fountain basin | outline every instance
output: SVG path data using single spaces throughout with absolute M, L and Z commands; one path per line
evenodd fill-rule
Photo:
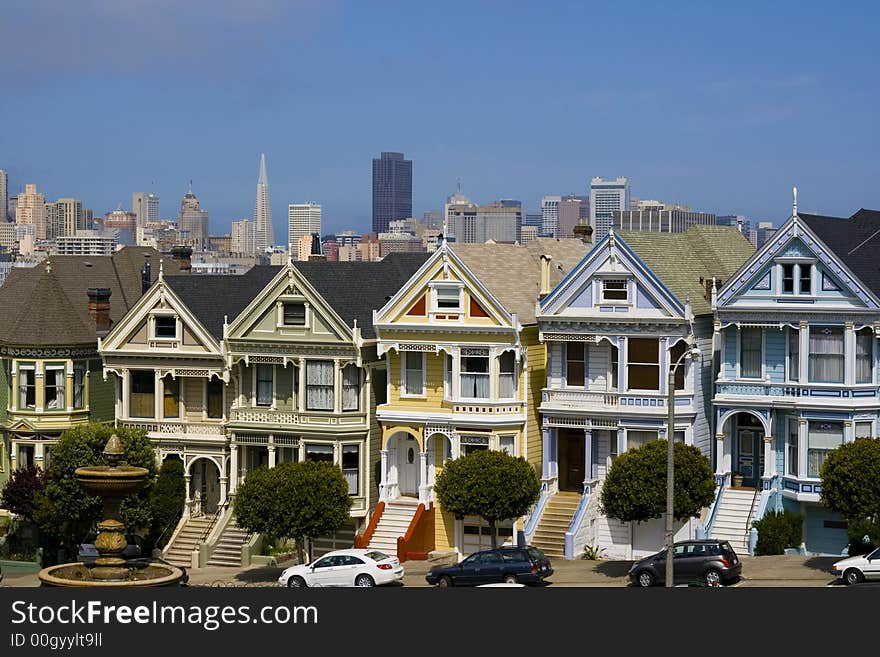
M 38 575 L 42 586 L 53 587 L 140 587 L 173 586 L 179 585 L 184 573 L 181 569 L 171 565 L 157 562 L 145 562 L 141 564 L 129 561 L 128 566 L 128 575 L 126 579 L 112 580 L 104 580 L 91 577 L 90 568 L 81 562 L 56 565 L 41 570 Z

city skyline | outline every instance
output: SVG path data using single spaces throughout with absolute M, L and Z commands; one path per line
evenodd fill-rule
M 182 8 L 134 6 L 106 13 L 107 0 L 85 0 L 83 5 L 46 10 L 41 2 L 26 3 L 7 15 L 0 30 L 0 72 L 8 82 L 0 167 L 9 173 L 11 196 L 32 181 L 49 199 L 75 197 L 101 215 L 142 189 L 163 198 L 163 216 L 169 217 L 191 178 L 211 212 L 213 233 L 229 233 L 231 221 L 253 216 L 254 159 L 263 151 L 271 162 L 274 229 L 281 236 L 286 204 L 308 197 L 323 205 L 326 231 L 370 228 L 370 160 L 382 151 L 401 151 L 414 162 L 413 215 L 440 208 L 461 178 L 466 195 L 480 203 L 516 197 L 532 212 L 547 195 L 586 195 L 591 177 L 628 177 L 635 196 L 688 204 L 696 210 L 781 222 L 786 218 L 791 186 L 799 186 L 803 211 L 846 216 L 856 207 L 877 207 L 877 138 L 871 113 L 879 92 L 864 81 L 873 79 L 870 27 L 880 11 L 870 2 L 846 7 L 861 19 L 829 34 L 823 8 L 783 3 L 769 7 L 698 8 L 587 6 L 573 3 L 504 8 L 505 34 L 491 29 L 499 17 L 493 8 L 453 3 L 439 7 L 368 8 L 351 3 L 193 2 Z M 489 88 L 514 90 L 523 101 L 512 105 L 495 98 L 462 107 L 459 93 Z M 538 34 L 557 33 L 558 48 L 538 53 L 520 48 L 506 34 Z M 81 28 L 100 35 L 74 56 L 51 35 Z M 468 48 L 451 48 L 436 25 L 447 23 L 459 14 Z M 125 114 L 90 111 L 94 99 L 129 98 Z M 580 80 L 564 103 L 543 103 L 541 88 L 563 87 Z M 77 154 L 76 161 L 45 156 L 60 144 Z M 579 37 L 586 25 L 608 25 L 584 43 Z M 137 48 L 129 47 L 124 35 L 137 24 Z M 197 116 L 180 95 L 199 98 Z M 196 30 L 210 8 L 211 30 Z M 285 38 L 288 26 L 304 26 L 293 40 Z M 661 50 L 653 47 L 658 29 L 665 33 Z M 585 66 L 609 75 L 584 77 Z M 169 31 L 188 37 L 159 42 Z M 352 37 L 374 27 L 370 41 Z M 384 76 L 375 75 L 376 60 L 388 69 Z M 63 108 L 50 101 L 60 95 L 68 99 Z M 792 50 L 791 40 L 812 46 Z M 437 90 L 456 90 L 449 99 Z

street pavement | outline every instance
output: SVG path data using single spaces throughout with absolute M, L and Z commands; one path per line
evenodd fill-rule
M 743 578 L 729 586 L 738 587 L 824 587 L 841 585 L 830 573 L 831 564 L 842 557 L 807 557 L 790 555 L 756 557 L 742 556 Z M 553 562 L 554 573 L 547 581 L 547 587 L 624 587 L 629 585 L 626 574 L 632 562 L 628 561 L 557 560 Z M 226 587 L 259 587 L 276 586 L 279 573 L 291 562 L 274 567 L 254 567 L 242 568 L 210 567 L 188 570 L 189 586 Z M 405 574 L 402 586 L 408 588 L 429 586 L 423 577 L 433 564 L 426 561 L 409 561 L 404 563 Z M 0 587 L 29 587 L 40 586 L 36 574 L 10 574 L 4 577 Z

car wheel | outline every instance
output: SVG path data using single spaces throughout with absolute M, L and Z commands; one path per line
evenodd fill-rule
M 518 582 L 517 578 L 516 576 L 512 574 L 508 574 L 503 578 L 503 582 L 507 584 L 514 584 Z
M 305 581 L 302 577 L 298 576 L 292 576 L 288 581 L 287 586 L 289 587 L 304 588 L 308 586 Z
M 443 587 L 449 587 L 453 586 L 453 580 L 449 577 L 444 575 L 440 578 L 438 582 L 438 586 Z
M 721 574 L 718 570 L 714 569 L 709 569 L 704 575 L 704 579 L 706 584 L 711 587 L 717 587 L 722 585 L 722 579 Z
M 646 570 L 642 570 L 638 575 L 637 579 L 639 586 L 644 587 L 650 587 L 655 584 L 656 580 L 655 576 L 650 572 Z
M 365 574 L 361 574 L 356 577 L 355 582 L 355 586 L 360 587 L 371 587 L 375 586 L 375 582 L 373 578 L 369 575 Z
M 856 569 L 852 568 L 845 571 L 843 578 L 846 584 L 851 585 L 857 584 L 863 581 L 863 576 L 861 572 Z

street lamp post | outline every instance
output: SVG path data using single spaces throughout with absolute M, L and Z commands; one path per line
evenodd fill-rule
M 673 587 L 674 532 L 673 527 L 674 499 L 674 430 L 675 414 L 674 410 L 675 376 L 676 370 L 687 356 L 695 360 L 699 358 L 700 352 L 695 343 L 695 338 L 691 335 L 688 339 L 688 347 L 670 368 L 668 373 L 667 396 L 668 421 L 667 432 L 667 486 L 666 509 L 666 543 L 667 549 L 665 575 L 665 587 Z

